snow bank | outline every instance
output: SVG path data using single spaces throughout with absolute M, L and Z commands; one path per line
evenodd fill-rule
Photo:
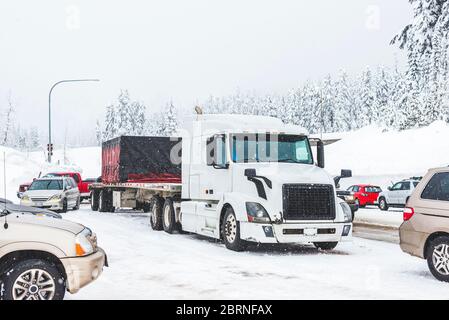
M 369 183 L 378 184 L 384 187 L 394 181 L 416 175 L 424 175 L 429 168 L 449 165 L 449 125 L 441 121 L 437 121 L 427 127 L 402 131 L 389 131 L 385 132 L 380 128 L 373 126 L 366 127 L 343 136 L 342 140 L 325 147 L 326 153 L 326 165 L 329 172 L 335 175 L 339 173 L 341 169 L 352 169 L 354 178 L 342 180 L 342 187 L 353 183 Z

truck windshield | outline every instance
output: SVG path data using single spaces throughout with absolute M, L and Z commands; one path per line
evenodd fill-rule
M 290 163 L 313 164 L 313 158 L 308 138 L 306 136 L 298 135 L 266 134 L 235 134 L 231 136 L 231 143 L 232 161 L 238 163 L 267 162 L 283 162 Z
M 63 188 L 63 184 L 62 180 L 35 180 L 31 185 L 29 189 L 30 190 L 62 190 Z

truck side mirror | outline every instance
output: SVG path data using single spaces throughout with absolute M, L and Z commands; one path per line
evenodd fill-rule
M 253 178 L 257 176 L 256 169 L 250 168 L 249 169 L 245 169 L 244 174 L 245 176 L 249 178 Z
M 318 139 L 317 142 L 317 161 L 318 167 L 323 168 L 325 167 L 324 152 L 324 145 L 323 141 Z
M 344 169 L 342 169 L 341 172 L 341 178 L 347 178 L 352 177 L 352 170 Z

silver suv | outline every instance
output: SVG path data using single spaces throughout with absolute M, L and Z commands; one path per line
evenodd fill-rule
M 30 187 L 23 195 L 21 199 L 21 205 L 41 208 L 45 208 L 50 210 L 64 212 L 71 208 L 75 210 L 79 209 L 80 201 L 80 194 L 76 182 L 70 177 L 50 177 L 46 178 L 42 178 L 34 180 Z
M 390 187 L 387 188 L 387 190 L 380 193 L 378 199 L 378 205 L 380 209 L 385 211 L 389 209 L 389 207 L 405 207 L 406 203 L 417 186 L 422 178 L 420 177 L 411 177 L 413 178 L 403 180 L 394 184 Z

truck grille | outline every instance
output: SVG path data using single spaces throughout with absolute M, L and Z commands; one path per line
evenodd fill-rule
M 335 203 L 333 185 L 315 184 L 283 184 L 283 209 L 284 219 L 289 220 L 335 220 Z

